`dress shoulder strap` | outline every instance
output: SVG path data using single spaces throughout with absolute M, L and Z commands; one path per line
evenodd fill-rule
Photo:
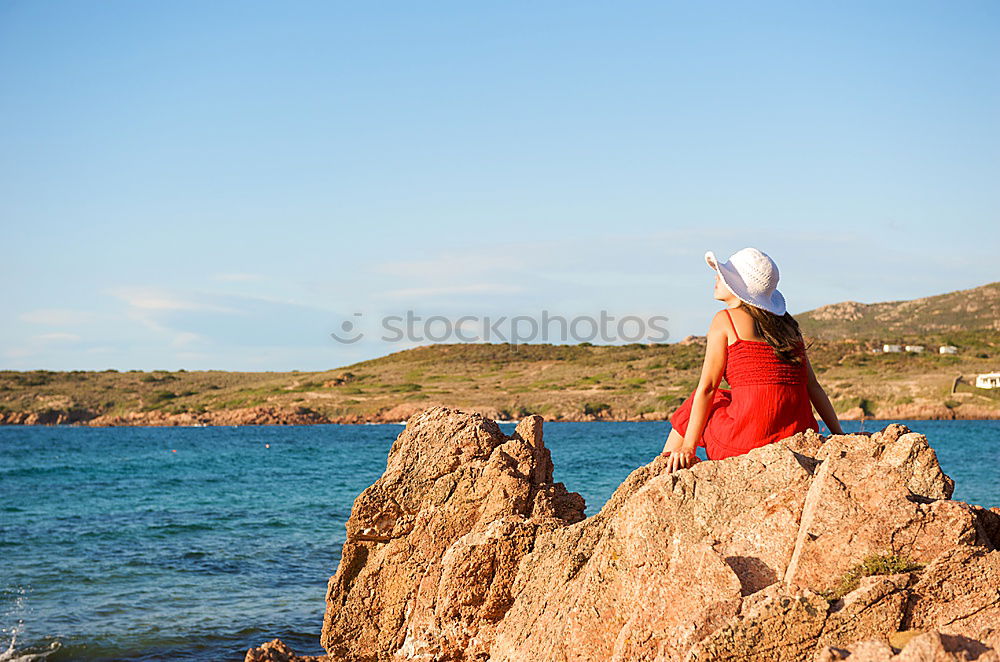
M 725 310 L 725 311 L 729 319 L 731 325 L 736 336 L 739 341 L 741 339 L 740 338 L 735 326 L 731 317 L 731 314 L 729 309 L 728 306 Z

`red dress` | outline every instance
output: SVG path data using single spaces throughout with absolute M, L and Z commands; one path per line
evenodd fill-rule
M 807 391 L 808 370 L 804 360 L 799 366 L 781 361 L 767 342 L 740 340 L 727 308 L 726 312 L 738 340 L 728 347 L 724 376 L 731 389 L 716 389 L 699 445 L 705 447 L 709 460 L 716 460 L 741 454 L 808 429 L 819 430 Z M 694 396 L 693 392 L 669 418 L 672 427 L 684 436 L 691 413 Z M 804 344 L 800 339 L 796 350 L 805 358 Z

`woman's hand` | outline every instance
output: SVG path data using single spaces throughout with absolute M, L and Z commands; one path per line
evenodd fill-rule
M 684 449 L 680 449 L 675 451 L 666 451 L 660 454 L 667 458 L 667 473 L 671 473 L 679 469 L 685 468 L 689 468 L 701 460 L 696 455 L 695 449 L 688 451 Z

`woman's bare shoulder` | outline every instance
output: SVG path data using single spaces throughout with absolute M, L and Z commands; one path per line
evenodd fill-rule
M 722 332 L 722 334 L 727 336 L 729 335 L 728 331 L 730 327 L 729 321 L 727 319 L 727 314 L 725 308 L 716 312 L 710 320 L 709 331 L 711 333 L 717 333 Z
M 710 324 L 712 326 L 724 322 L 726 314 L 726 309 L 721 309 L 714 314 L 711 319 Z
M 725 336 L 725 329 L 723 320 L 719 316 L 724 315 L 724 311 L 719 311 L 711 317 L 706 334 L 706 336 L 710 339 L 719 335 L 720 333 Z

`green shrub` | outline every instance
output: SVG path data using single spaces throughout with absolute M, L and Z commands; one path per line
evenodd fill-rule
M 585 403 L 583 406 L 583 413 L 586 415 L 592 415 L 597 416 L 604 412 L 608 412 L 611 410 L 611 406 L 606 403 Z
M 862 578 L 870 576 L 895 574 L 914 571 L 922 569 L 923 565 L 914 562 L 904 556 L 893 554 L 874 554 L 866 557 L 861 563 L 854 566 L 842 575 L 831 589 L 819 593 L 831 603 L 840 599 L 857 588 Z
M 401 384 L 388 386 L 387 389 L 390 392 L 395 392 L 400 393 L 420 391 L 422 388 L 421 384 L 411 383 L 405 383 Z
M 154 392 L 151 396 L 152 402 L 162 402 L 179 397 L 175 392 L 163 390 Z
M 165 381 L 174 380 L 178 379 L 175 376 L 168 374 L 158 376 L 154 374 L 148 374 L 150 375 L 145 375 L 139 380 L 146 383 L 157 383 Z
M 40 372 L 33 374 L 18 375 L 16 378 L 20 386 L 38 386 L 47 385 L 51 380 L 49 376 Z

